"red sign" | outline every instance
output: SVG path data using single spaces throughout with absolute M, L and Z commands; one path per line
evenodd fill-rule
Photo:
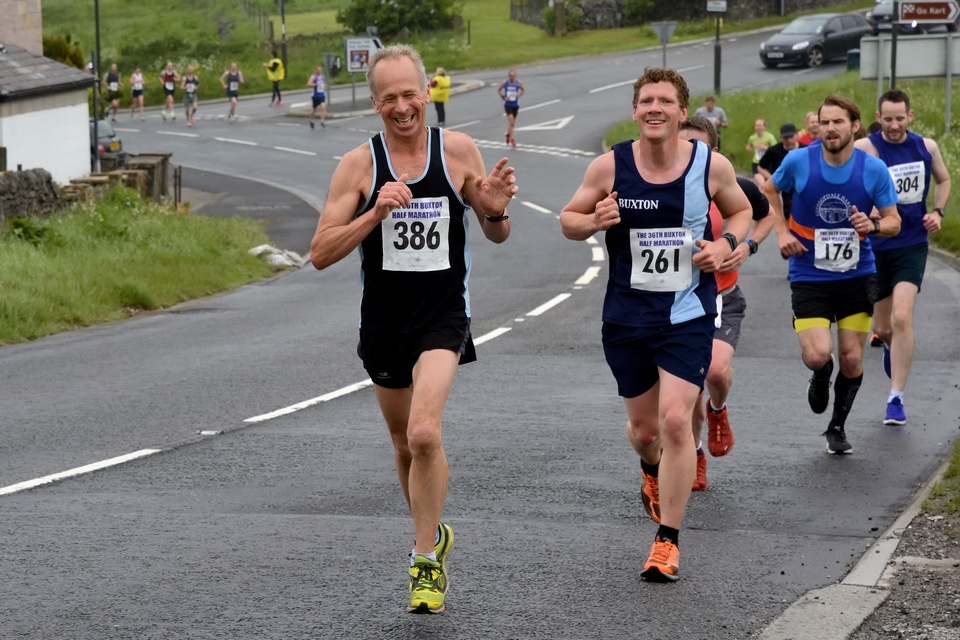
M 955 0 L 922 0 L 911 2 L 899 2 L 899 22 L 933 23 L 952 22 L 960 15 L 960 8 Z

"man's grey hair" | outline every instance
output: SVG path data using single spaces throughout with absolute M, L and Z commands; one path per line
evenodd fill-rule
M 402 44 L 398 44 L 379 49 L 372 55 L 368 64 L 367 75 L 367 80 L 371 95 L 374 100 L 378 100 L 373 81 L 374 72 L 379 62 L 383 60 L 397 60 L 405 57 L 411 60 L 417 68 L 420 78 L 420 87 L 425 90 L 429 83 L 423 62 L 419 53 L 411 46 Z

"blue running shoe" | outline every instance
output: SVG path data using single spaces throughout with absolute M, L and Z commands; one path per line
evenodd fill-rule
M 887 404 L 886 417 L 883 423 L 885 425 L 904 425 L 906 422 L 905 412 L 901 398 L 895 397 Z
M 882 358 L 883 368 L 885 373 L 888 378 L 891 378 L 891 372 L 890 351 L 888 346 L 885 343 L 883 346 L 883 354 Z

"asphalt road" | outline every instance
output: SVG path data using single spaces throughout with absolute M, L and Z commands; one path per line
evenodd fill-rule
M 395 477 L 391 449 L 369 385 L 355 355 L 359 263 L 352 256 L 320 274 L 310 268 L 165 312 L 0 349 L 0 510 L 0 629 L 10 638 L 748 638 L 803 594 L 838 581 L 900 511 L 950 448 L 960 425 L 959 273 L 931 261 L 917 311 L 917 351 L 908 394 L 908 426 L 882 426 L 887 385 L 876 349 L 867 354 L 865 378 L 847 429 L 855 454 L 838 458 L 824 454 L 825 417 L 812 415 L 805 403 L 806 375 L 791 327 L 785 264 L 768 244 L 742 270 L 741 283 L 749 302 L 729 405 L 737 446 L 725 459 L 709 459 L 710 490 L 693 496 L 683 527 L 682 581 L 666 586 L 638 580 L 655 528 L 641 507 L 638 463 L 623 434 L 624 412 L 600 349 L 599 327 L 606 266 L 600 244 L 570 243 L 560 235 L 556 214 L 572 195 L 607 126 L 628 116 L 631 79 L 662 56 L 657 50 L 517 68 L 528 90 L 517 127 L 518 149 L 503 149 L 503 118 L 493 87 L 502 70 L 468 75 L 487 86 L 455 97 L 448 107 L 448 124 L 475 136 L 488 167 L 506 153 L 517 168 L 521 191 L 511 210 L 515 233 L 503 246 L 474 237 L 471 288 L 479 361 L 460 370 L 445 416 L 445 443 L 452 470 L 445 517 L 456 530 L 448 611 L 432 618 L 406 615 L 405 561 L 413 533 Z M 264 100 L 243 101 L 236 125 L 222 121 L 223 105 L 204 105 L 196 128 L 157 120 L 119 127 L 129 150 L 169 149 L 195 181 L 243 214 L 270 218 L 294 247 L 300 229 L 310 235 L 335 161 L 378 128 L 376 117 L 337 118 L 322 132 L 267 108 Z M 811 70 L 763 70 L 756 56 L 757 35 L 724 43 L 725 77 L 738 86 L 782 84 L 837 72 L 843 65 Z M 683 70 L 695 93 L 712 86 L 712 43 L 670 49 L 667 63 Z M 143 456 L 125 464 L 12 494 L 3 488 L 133 452 Z

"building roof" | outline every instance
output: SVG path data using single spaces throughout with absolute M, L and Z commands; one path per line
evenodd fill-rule
M 33 96 L 57 93 L 95 85 L 95 78 L 91 74 L 42 56 L 38 56 L 17 45 L 4 45 L 0 42 L 0 102 L 8 101 Z

